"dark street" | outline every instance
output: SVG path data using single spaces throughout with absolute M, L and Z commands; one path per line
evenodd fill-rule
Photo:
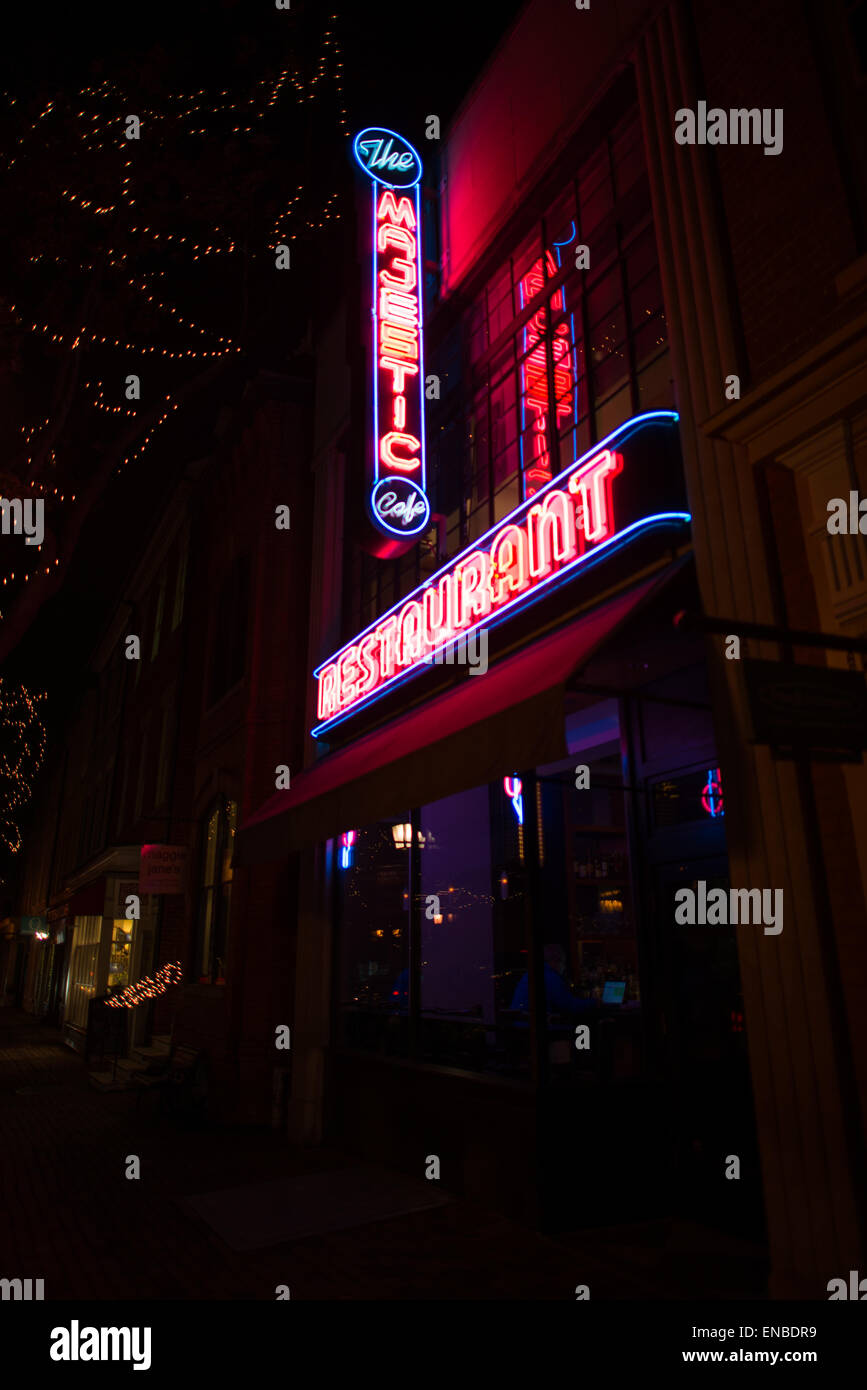
M 15 1009 L 0 1009 L 0 1191 L 16 1196 L 5 1204 L 1 1274 L 44 1279 L 46 1300 L 274 1300 L 276 1285 L 289 1284 L 291 1299 L 396 1300 L 574 1299 L 574 1285 L 588 1282 L 596 1299 L 698 1297 L 696 1249 L 703 1249 L 704 1297 L 742 1297 L 745 1285 L 761 1296 L 762 1258 L 739 1243 L 702 1231 L 658 1223 L 635 1229 L 595 1230 L 591 1236 L 552 1241 L 476 1205 L 452 1200 L 439 1208 L 243 1253 L 235 1252 L 183 1208 L 185 1196 L 291 1176 L 336 1173 L 354 1167 L 351 1157 L 324 1149 L 297 1151 L 270 1130 L 188 1129 L 154 1114 L 129 1091 L 102 1093 L 91 1088 L 83 1061 L 60 1043 L 59 1034 Z M 126 1157 L 140 1155 L 142 1176 L 135 1181 L 124 1178 Z

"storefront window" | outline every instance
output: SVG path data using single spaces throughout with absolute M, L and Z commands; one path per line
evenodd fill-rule
M 203 851 L 197 970 L 199 983 L 224 985 L 225 980 L 228 924 L 232 881 L 232 859 L 237 818 L 237 804 L 229 799 L 216 804 L 207 818 Z
M 673 406 L 666 324 L 638 111 L 632 106 L 609 131 L 548 206 L 544 216 L 489 279 L 465 314 L 463 325 L 465 391 L 437 409 L 430 463 L 435 510 L 455 517 L 454 485 L 463 478 L 465 514 L 470 519 L 462 537 L 456 524 L 450 529 L 448 553 L 476 538 L 612 430 L 638 412 Z M 458 440 L 464 459 L 442 445 L 447 437 Z M 442 372 L 442 363 L 432 359 L 431 370 Z
M 109 989 L 123 989 L 130 983 L 134 921 L 127 919 L 114 919 L 113 924 L 107 983 Z
M 96 995 L 98 962 L 102 922 L 102 918 L 98 916 L 75 917 L 75 924 L 66 1000 L 65 1022 L 83 1029 L 87 1023 L 88 1002 Z
M 340 920 L 340 958 L 338 992 L 338 1037 L 345 1046 L 400 1056 L 407 1056 L 409 1006 L 411 990 L 409 949 L 413 860 L 418 847 L 418 831 L 414 831 L 408 811 L 388 820 L 342 834 L 338 841 L 338 889 Z
M 421 1059 L 476 1070 L 495 1069 L 506 1064 L 508 1037 L 513 1022 L 505 1015 L 510 1003 L 504 949 L 505 925 L 501 908 L 502 899 L 494 884 L 493 841 L 497 828 L 491 824 L 490 788 L 486 785 L 421 808 L 420 894 L 423 907 L 420 922 L 421 947 L 420 1052 Z M 517 954 L 512 966 L 520 964 L 520 946 L 516 941 Z M 523 933 L 519 923 L 519 943 Z

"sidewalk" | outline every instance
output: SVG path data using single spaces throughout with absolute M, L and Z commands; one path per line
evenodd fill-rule
M 0 1009 L 0 1190 L 6 1234 L 0 1254 L 0 1277 L 44 1278 L 46 1299 L 274 1299 L 276 1285 L 289 1285 L 292 1300 L 573 1299 L 576 1284 L 589 1284 L 594 1299 L 759 1295 L 760 1278 L 751 1260 L 735 1249 L 707 1254 L 707 1234 L 648 1226 L 631 1231 L 583 1232 L 554 1241 L 467 1202 L 453 1201 L 444 1206 L 250 1252 L 235 1252 L 179 1202 L 190 1195 L 284 1177 L 358 1166 L 358 1160 L 330 1150 L 292 1150 L 283 1136 L 262 1130 L 186 1130 L 152 1114 L 146 1104 L 137 1115 L 135 1093 L 93 1091 L 82 1059 L 61 1044 L 58 1033 L 18 1010 Z M 713 1286 L 696 1287 L 696 1248 L 704 1252 Z M 141 1158 L 141 1180 L 124 1177 L 128 1154 Z

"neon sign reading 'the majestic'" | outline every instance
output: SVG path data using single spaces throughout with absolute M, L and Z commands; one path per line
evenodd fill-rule
M 599 553 L 653 525 L 688 522 L 689 513 L 652 511 L 618 528 L 615 483 L 624 471 L 624 456 L 614 445 L 649 425 L 671 425 L 678 418 L 670 412 L 658 412 L 630 421 L 546 485 L 345 646 L 313 673 L 318 683 L 318 723 L 313 732 L 317 736 L 334 723 L 369 702 L 402 677 L 430 659 L 432 653 L 532 600 L 551 582 L 588 563 Z
M 419 186 L 421 159 L 408 143 L 392 131 L 374 129 L 361 132 L 354 141 L 355 158 L 371 180 L 373 220 L 371 238 L 372 271 L 371 314 L 373 333 L 373 464 L 368 506 L 374 525 L 398 547 L 421 533 L 429 523 L 430 507 L 426 491 L 422 304 L 421 229 Z

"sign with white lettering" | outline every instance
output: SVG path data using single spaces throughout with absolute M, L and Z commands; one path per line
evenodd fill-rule
M 669 466 L 678 418 L 674 412 L 660 411 L 639 416 L 625 423 L 492 527 L 469 548 L 459 554 L 314 671 L 318 687 L 318 722 L 312 733 L 317 738 L 341 720 L 380 696 L 415 668 L 423 669 L 449 643 L 491 626 L 551 591 L 552 586 L 585 569 L 654 527 L 684 527 L 691 519 L 687 511 L 671 509 L 683 496 L 681 469 Z M 636 460 L 634 468 L 626 468 L 631 456 Z
M 355 158 L 371 182 L 371 244 L 372 278 L 370 308 L 373 341 L 372 462 L 368 506 L 371 522 L 384 539 L 379 554 L 401 554 L 429 525 L 430 507 L 426 491 L 422 301 L 421 220 L 419 182 L 422 170 L 420 157 L 402 137 L 384 129 L 367 129 L 355 137 Z

